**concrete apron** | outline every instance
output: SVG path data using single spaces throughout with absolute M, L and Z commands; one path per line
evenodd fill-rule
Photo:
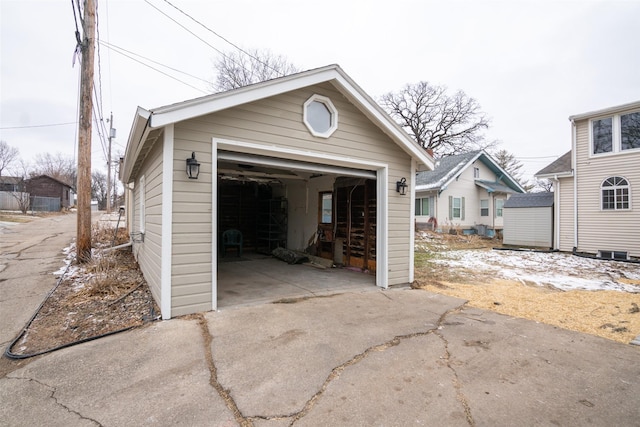
M 278 426 L 293 425 L 434 425 L 636 425 L 640 415 L 640 349 L 596 337 L 467 307 L 462 300 L 421 291 L 404 289 L 317 297 L 286 304 L 265 304 L 234 308 L 152 324 L 147 327 L 55 352 L 40 358 L 0 380 L 0 417 L 10 425 L 173 425 L 178 424 L 222 426 L 233 425 Z

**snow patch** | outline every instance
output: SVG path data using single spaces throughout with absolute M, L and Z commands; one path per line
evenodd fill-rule
M 578 257 L 570 254 L 512 251 L 478 250 L 440 251 L 441 258 L 432 262 L 452 267 L 491 273 L 500 278 L 551 286 L 563 290 L 587 290 L 591 291 L 604 290 L 611 290 L 634 293 L 640 293 L 640 265 Z

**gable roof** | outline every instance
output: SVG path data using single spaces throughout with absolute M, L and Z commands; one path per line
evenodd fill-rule
M 42 174 L 44 175 L 40 175 L 32 177 L 26 180 L 28 184 L 37 179 L 47 179 L 55 182 L 63 186 L 73 189 L 74 188 L 70 185 L 62 181 L 52 177 L 48 175 Z
M 22 177 L 4 176 L 0 176 L 0 184 L 9 184 L 16 185 L 20 183 L 23 179 Z
M 504 208 L 521 208 L 544 207 L 551 207 L 554 203 L 554 192 L 539 192 L 537 193 L 532 193 L 514 194 L 504 203 Z
M 572 161 L 572 151 L 570 151 L 561 156 L 553 162 L 545 167 L 539 171 L 534 175 L 537 178 L 552 178 L 558 176 L 573 176 Z
M 141 153 L 148 151 L 149 147 L 144 148 L 147 138 L 152 131 L 170 124 L 209 114 L 313 85 L 329 82 L 369 119 L 406 152 L 420 164 L 431 170 L 435 165 L 432 157 L 418 144 L 367 94 L 337 65 L 327 66 L 262 82 L 235 89 L 149 110 L 139 107 L 135 115 L 125 154 L 122 177 L 124 182 L 128 182 L 135 169 L 140 166 L 138 158 Z
M 488 167 L 497 177 L 496 181 L 489 181 L 476 179 L 475 183 L 491 192 L 521 193 L 525 192 L 524 188 L 514 179 L 487 153 L 483 149 L 462 154 L 444 157 L 437 161 L 435 169 L 432 171 L 418 172 L 416 176 L 416 191 L 435 190 L 443 191 L 455 179 L 465 170 L 477 160 L 481 161 L 484 165 Z

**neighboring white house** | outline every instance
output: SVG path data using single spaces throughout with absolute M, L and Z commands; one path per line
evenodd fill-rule
M 554 185 L 555 205 L 555 248 L 564 251 L 574 251 L 595 254 L 607 258 L 640 257 L 640 143 L 640 101 L 569 117 L 572 131 L 572 150 L 536 174 L 538 179 L 551 179 Z
M 444 230 L 448 228 L 486 230 L 498 230 L 503 228 L 503 210 L 504 204 L 511 194 L 525 192 L 524 188 L 512 177 L 484 150 L 452 156 L 448 156 L 438 160 L 433 171 L 418 172 L 416 179 L 416 188 L 415 211 L 417 227 L 424 228 L 434 224 L 436 229 Z
M 127 222 L 133 237 L 134 253 L 164 318 L 217 309 L 217 260 L 226 250 L 222 244 L 225 230 L 238 230 L 242 235 L 244 252 L 266 250 L 276 246 L 304 250 L 314 238 L 326 248 L 319 247 L 320 254 L 375 273 L 375 282 L 379 287 L 413 282 L 414 200 L 416 171 L 434 168 L 433 159 L 336 65 L 333 65 L 151 110 L 139 108 L 134 119 L 121 169 L 121 178 L 127 189 Z M 193 177 L 186 176 L 192 164 Z

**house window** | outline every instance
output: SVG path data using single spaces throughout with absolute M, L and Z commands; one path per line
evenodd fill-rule
M 605 179 L 601 186 L 602 210 L 628 210 L 630 206 L 629 189 L 628 181 L 622 177 L 616 176 Z
M 455 197 L 449 196 L 449 216 L 451 220 L 465 220 L 465 197 Z
M 428 216 L 430 217 L 435 215 L 433 215 L 434 206 L 433 197 L 426 197 L 424 198 L 417 198 L 415 201 L 415 216 Z
M 621 128 L 621 149 L 624 150 L 640 148 L 640 112 L 633 113 L 627 114 L 620 116 Z
M 474 168 L 474 178 L 480 178 L 480 173 L 479 168 L 475 167 Z
M 145 207 L 146 202 L 145 189 L 145 177 L 141 176 L 139 183 L 140 188 L 139 193 L 139 229 L 140 233 L 145 233 L 145 220 L 146 216 Z
M 504 199 L 496 199 L 495 202 L 495 216 L 498 217 L 502 217 L 503 215 L 503 209 L 505 201 Z
M 605 119 L 593 120 L 592 123 L 593 147 L 593 153 L 596 154 L 612 152 L 613 150 L 613 143 L 612 118 L 603 118 Z
M 311 97 L 304 103 L 303 112 L 303 120 L 305 125 L 312 135 L 319 137 L 326 138 L 330 137 L 337 128 L 338 118 L 338 113 L 334 106 L 329 98 L 316 94 Z
M 332 224 L 332 196 L 333 196 L 332 192 L 320 192 L 320 210 L 319 214 L 320 218 L 320 224 Z
M 481 199 L 480 202 L 480 215 L 484 217 L 485 216 L 489 216 L 489 200 L 487 199 Z
M 591 153 L 595 155 L 611 153 L 617 153 L 628 150 L 640 149 L 640 112 L 631 112 L 631 113 L 600 118 L 591 120 L 590 125 Z

